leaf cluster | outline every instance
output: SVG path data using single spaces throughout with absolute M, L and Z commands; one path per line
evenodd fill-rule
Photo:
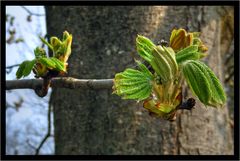
M 138 35 L 136 39 L 136 43 L 138 54 L 146 61 L 150 64 L 154 71 L 152 74 L 144 65 L 137 61 L 138 65 L 144 66 L 145 73 L 142 69 L 137 70 L 128 68 L 124 71 L 115 75 L 114 84 L 114 93 L 126 99 L 145 100 L 148 102 L 153 99 L 153 105 L 149 104 L 149 109 L 153 109 L 158 108 L 163 108 L 157 105 L 162 103 L 170 105 L 169 107 L 165 106 L 164 108 L 176 108 L 177 104 L 171 106 L 176 100 L 178 95 L 173 94 L 179 90 L 181 79 L 184 78 L 192 91 L 203 104 L 215 107 L 222 106 L 226 101 L 226 96 L 221 83 L 214 73 L 207 65 L 200 61 L 200 59 L 206 56 L 207 47 L 204 45 L 199 37 L 200 33 L 196 32 L 188 33 L 183 29 L 174 29 L 171 34 L 170 39 L 170 46 L 155 45 L 151 40 L 146 37 Z M 164 112 L 164 109 L 159 110 Z M 150 107 L 150 106 L 154 106 L 154 108 Z
M 35 57 L 36 58 L 30 61 L 28 60 L 22 62 L 19 67 L 16 73 L 17 80 L 18 79 L 28 76 L 31 72 L 32 70 L 35 74 L 36 79 L 40 77 L 44 78 L 51 71 L 61 72 L 65 73 L 66 72 L 67 60 L 71 53 L 71 49 L 72 37 L 66 30 L 63 34 L 63 38 L 61 42 L 57 37 L 51 37 L 50 39 L 50 43 L 48 43 L 45 39 L 41 38 L 42 42 L 48 46 L 53 52 L 54 53 L 53 57 L 47 57 L 46 52 L 43 48 L 37 47 L 34 51 Z

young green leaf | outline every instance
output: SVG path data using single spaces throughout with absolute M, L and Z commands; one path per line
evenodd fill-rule
M 134 61 L 138 64 L 139 69 L 147 75 L 152 79 L 153 79 L 153 75 L 144 64 L 137 60 Z
M 55 63 L 55 67 L 57 68 L 54 68 L 58 71 L 65 71 L 65 67 L 63 62 L 54 57 L 49 58 L 51 61 Z
M 198 46 L 196 45 L 192 45 L 190 46 L 185 48 L 176 53 L 176 60 L 178 64 L 180 64 L 188 60 L 198 60 L 200 57 L 200 53 L 198 53 Z
M 23 72 L 25 68 L 26 64 L 30 61 L 23 61 L 20 65 L 16 73 L 17 80 L 18 79 L 19 79 L 23 76 Z
M 176 53 L 176 57 L 178 55 L 184 55 L 188 53 L 191 53 L 199 51 L 198 50 L 198 46 L 196 45 L 192 45 L 190 46 L 189 46 L 183 49 Z
M 34 50 L 34 53 L 36 58 L 47 57 L 46 55 L 46 51 L 42 48 L 38 47 Z
M 67 62 L 68 59 L 71 54 L 71 50 L 72 40 L 72 35 L 71 34 L 69 35 L 68 33 L 68 37 L 63 41 L 63 45 L 62 45 L 64 50 L 63 53 L 63 60 L 60 61 Z
M 143 36 L 139 35 L 138 35 L 136 39 L 136 42 L 137 50 L 140 56 L 148 62 L 150 62 L 152 59 L 153 58 L 152 53 L 153 48 L 156 46 L 151 40 Z
M 45 38 L 39 37 L 41 41 L 45 44 L 52 50 L 53 50 L 53 46 L 44 39 Z
M 63 35 L 62 41 L 65 41 L 70 35 L 66 30 L 65 32 L 64 30 Z
M 210 68 L 202 62 L 198 61 L 194 61 L 196 62 L 192 62 L 202 71 L 209 81 L 211 92 L 211 97 L 208 103 L 206 104 L 215 107 L 220 106 L 218 105 L 222 106 L 226 101 L 226 96 L 223 88 L 219 80 Z
M 39 62 L 45 66 L 50 69 L 52 69 L 56 68 L 56 66 L 55 62 L 50 59 L 51 58 L 41 58 L 37 60 L 39 61 Z
M 152 113 L 156 115 L 154 116 L 160 117 L 165 119 L 169 119 L 169 118 L 171 115 L 173 111 L 175 111 L 176 106 L 171 104 L 165 104 L 160 102 L 153 99 L 148 99 L 144 101 L 143 107 Z
M 23 71 L 23 75 L 24 77 L 28 76 L 31 72 L 36 62 L 35 58 L 34 60 L 30 61 L 27 62 L 25 66 L 25 69 Z
M 35 58 L 34 60 L 30 61 L 27 60 L 27 61 L 22 62 L 17 71 L 16 74 L 17 79 L 20 79 L 21 77 L 25 77 L 29 75 L 30 74 L 32 69 L 36 62 Z
M 178 70 L 178 67 L 175 56 L 175 53 L 173 49 L 169 47 L 162 46 L 163 50 L 162 48 L 162 53 L 168 61 L 171 67 L 172 71 L 172 74 L 174 78 Z M 160 48 L 162 47 L 160 46 L 159 46 Z
M 193 39 L 193 33 L 187 33 L 185 29 L 179 28 L 181 29 L 174 29 L 171 34 L 170 38 L 170 42 L 169 45 L 174 51 L 178 51 L 182 49 L 182 48 L 186 48 L 187 46 L 192 45 Z
M 50 44 L 52 45 L 54 53 L 55 52 L 62 46 L 62 44 L 61 40 L 60 40 L 56 37 L 51 37 L 50 40 Z
M 35 64 L 33 70 L 35 74 L 35 78 L 36 76 L 37 78 L 46 76 L 46 75 L 48 71 L 47 67 L 41 63 L 40 64 L 39 60 L 36 60 L 37 63 Z
M 132 99 L 143 100 L 150 96 L 152 90 L 152 86 L 151 81 L 153 80 L 153 76 L 152 75 L 144 65 L 138 62 L 139 64 L 139 66 L 142 71 L 140 71 L 132 69 L 127 69 L 123 72 L 119 73 L 115 75 L 114 84 L 114 93 L 118 95 L 123 97 L 123 99 Z
M 161 78 L 164 82 L 166 82 L 173 78 L 173 74 L 172 70 L 174 69 L 171 68 L 172 64 L 171 66 L 172 61 L 171 63 L 166 56 L 166 54 L 164 54 L 160 51 L 159 46 L 157 46 L 153 48 L 153 56 L 154 56 L 151 62 L 150 63 L 154 70 Z
M 224 104 L 226 100 L 226 96 L 220 82 L 214 74 L 210 69 L 210 68 L 200 61 L 189 60 L 184 63 L 183 64 L 183 72 L 188 84 L 193 92 L 194 93 L 198 96 L 199 100 L 206 105 L 209 105 L 215 107 L 219 106 Z
M 198 51 L 202 52 L 203 53 L 207 51 L 208 49 L 203 43 L 199 37 L 195 37 L 193 40 L 193 45 L 197 45 L 198 47 Z
M 199 68 L 194 64 L 192 60 L 187 60 L 183 65 L 183 72 L 189 86 L 192 91 L 199 99 L 199 100 L 205 104 L 210 100 L 211 95 L 211 91 L 209 81 Z

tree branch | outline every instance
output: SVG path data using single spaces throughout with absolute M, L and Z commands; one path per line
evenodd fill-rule
M 45 16 L 45 14 L 40 14 L 31 12 L 29 9 L 24 6 L 21 6 L 25 11 L 29 13 L 29 15 L 38 16 Z
M 74 89 L 78 88 L 89 89 L 108 89 L 112 88 L 113 84 L 113 79 L 78 79 L 70 77 L 59 77 L 57 78 L 53 78 L 51 81 L 50 87 L 57 88 L 67 88 Z M 20 80 L 7 80 L 6 83 L 6 90 L 19 89 L 36 89 L 42 86 L 43 82 L 43 80 L 41 79 L 24 79 Z

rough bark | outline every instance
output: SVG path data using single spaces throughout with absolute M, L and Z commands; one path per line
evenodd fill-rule
M 196 107 L 191 111 L 184 111 L 179 113 L 177 121 L 171 122 L 153 118 L 142 108 L 142 104 L 131 101 L 121 100 L 121 98 L 112 94 L 112 90 L 96 90 L 86 89 L 82 90 L 57 89 L 53 91 L 54 98 L 52 103 L 54 108 L 55 142 L 55 154 L 155 154 L 159 155 L 170 154 L 233 154 L 231 131 L 228 122 L 228 110 L 226 106 L 221 110 L 211 108 L 207 108 L 197 101 Z M 172 28 L 176 26 L 186 28 L 192 31 L 199 31 L 203 32 L 202 38 L 209 48 L 209 56 L 205 60 L 222 81 L 222 63 L 221 54 L 219 49 L 221 32 L 220 31 L 220 24 L 221 18 L 217 11 L 220 7 L 154 6 L 88 6 L 69 7 L 51 6 L 53 7 L 46 7 L 48 35 L 54 35 L 61 36 L 62 32 L 66 30 L 73 34 L 72 54 L 69 60 L 69 76 L 81 79 L 94 79 L 113 78 L 115 73 L 123 71 L 127 67 L 135 66 L 133 57 L 137 57 L 135 45 L 135 39 L 138 33 L 150 38 L 156 42 L 163 38 L 168 40 Z M 184 90 L 185 96 L 190 97 L 191 93 L 187 90 Z

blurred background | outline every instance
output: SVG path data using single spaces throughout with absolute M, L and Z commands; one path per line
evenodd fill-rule
M 51 91 L 49 93 L 46 97 L 40 99 L 33 90 L 24 89 L 22 90 L 16 90 L 6 91 L 6 154 L 13 155 L 34 155 L 41 142 L 47 133 L 48 127 L 48 102 Z M 38 36 L 44 37 L 46 34 L 46 23 L 45 10 L 43 6 L 8 6 L 6 9 L 6 80 L 12 80 L 16 79 L 16 72 L 20 63 L 25 60 L 30 60 L 34 59 L 34 54 L 33 52 L 36 46 L 41 46 L 42 44 Z M 54 154 L 54 148 L 53 129 L 51 135 L 46 141 L 39 152 L 39 154 Z M 33 73 L 25 78 L 33 78 L 34 74 Z
M 168 40 L 172 29 L 177 26 L 192 31 L 200 31 L 202 40 L 209 48 L 209 56 L 204 60 L 213 70 L 223 83 L 228 97 L 224 110 L 207 108 L 197 101 L 196 108 L 191 111 L 185 111 L 179 112 L 177 121 L 172 123 L 150 117 L 146 111 L 142 108 L 142 104 L 131 101 L 122 100 L 113 94 L 111 90 L 96 91 L 88 90 L 55 89 L 50 91 L 46 97 L 40 98 L 31 90 L 6 90 L 6 154 L 12 155 L 71 154 L 185 154 L 233 154 L 233 143 L 234 77 L 234 70 L 233 7 L 227 6 L 120 6 L 79 6 L 75 7 L 71 6 L 64 7 L 60 6 L 6 6 L 6 80 L 16 79 L 15 74 L 19 64 L 25 60 L 30 60 L 34 58 L 33 50 L 38 46 L 45 47 L 38 37 L 60 36 L 66 30 L 73 34 L 73 53 L 69 60 L 69 76 L 77 78 L 113 78 L 115 73 L 123 71 L 127 67 L 134 67 L 134 58 L 138 58 L 135 47 L 135 39 L 137 34 L 141 34 L 150 38 L 156 43 L 162 39 Z M 191 92 L 185 89 L 185 98 L 191 97 Z M 33 73 L 26 78 L 33 78 Z M 52 94 L 53 99 L 49 100 Z

